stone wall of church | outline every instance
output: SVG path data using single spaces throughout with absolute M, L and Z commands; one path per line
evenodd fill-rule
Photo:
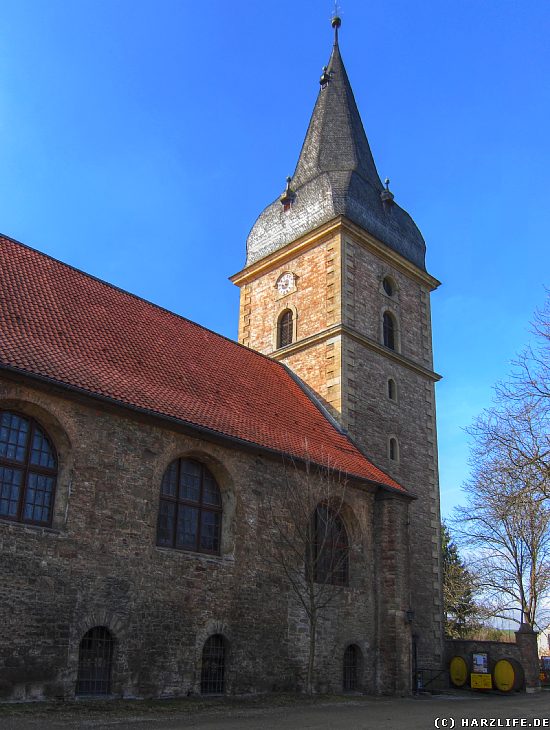
M 307 621 L 281 570 L 271 559 L 275 536 L 270 532 L 266 505 L 273 504 L 285 519 L 291 519 L 277 496 L 288 478 L 298 491 L 305 475 L 295 467 L 286 468 L 274 458 L 194 437 L 151 418 L 46 388 L 5 380 L 0 381 L 0 409 L 14 410 L 37 419 L 53 441 L 58 455 L 59 469 L 53 524 L 49 529 L 0 520 L 2 594 L 0 600 L 0 697 L 21 700 L 74 696 L 81 638 L 93 626 L 106 626 L 115 638 L 112 691 L 115 696 L 181 696 L 200 692 L 201 651 L 208 636 L 221 633 L 227 642 L 226 691 L 235 694 L 303 688 L 307 654 Z M 320 624 L 317 657 L 317 688 L 321 691 L 342 691 L 342 658 L 347 645 L 356 643 L 362 654 L 359 689 L 367 692 L 408 691 L 410 645 L 403 629 L 402 594 L 406 594 L 406 502 L 396 497 L 391 511 L 375 508 L 375 488 L 348 487 L 344 519 L 350 540 L 350 584 L 339 591 Z M 206 464 L 219 482 L 223 503 L 222 549 L 218 556 L 157 547 L 156 536 L 160 481 L 171 460 L 187 455 Z M 389 621 L 394 639 L 386 646 L 385 663 L 381 665 L 381 640 Z M 389 602 L 378 601 L 383 586 L 388 586 Z

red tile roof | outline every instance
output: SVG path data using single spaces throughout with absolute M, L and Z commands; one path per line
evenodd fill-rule
M 181 317 L 99 280 L 8 238 L 0 236 L 0 367 L 12 368 L 117 401 L 121 404 L 144 409 L 298 458 L 305 459 L 404 491 L 402 487 L 372 464 L 330 421 L 283 365 Z

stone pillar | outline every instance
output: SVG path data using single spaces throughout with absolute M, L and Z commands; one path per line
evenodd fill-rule
M 377 646 L 376 687 L 378 693 L 403 695 L 411 693 L 412 663 L 411 624 L 407 612 L 410 606 L 409 576 L 408 499 L 380 492 L 375 501 L 375 524 L 374 537 L 376 548 L 376 624 Z
M 516 634 L 516 643 L 520 651 L 521 663 L 524 670 L 525 678 L 526 692 L 531 693 L 540 691 L 539 666 L 538 650 L 537 639 L 538 635 L 529 624 L 522 623 Z

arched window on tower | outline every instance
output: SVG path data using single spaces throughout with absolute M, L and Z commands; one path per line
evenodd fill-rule
M 76 695 L 109 695 L 111 691 L 111 681 L 114 646 L 114 640 L 110 631 L 105 626 L 96 626 L 88 631 L 81 640 L 79 651 L 79 658 L 76 691 Z
M 278 324 L 277 343 L 279 348 L 284 347 L 292 343 L 293 339 L 293 312 L 289 309 L 285 309 L 279 317 Z
M 52 520 L 53 504 L 57 474 L 57 459 L 52 443 L 43 429 L 34 419 L 9 411 L 0 411 L 0 518 L 37 525 L 50 525 Z
M 390 437 L 388 444 L 388 454 L 390 461 L 397 463 L 399 460 L 399 447 L 397 439 L 394 437 Z
M 395 402 L 397 401 L 397 387 L 394 378 L 389 378 L 387 382 L 387 394 L 389 399 Z
M 383 289 L 387 296 L 393 296 L 395 292 L 395 285 L 393 281 L 390 277 L 386 276 L 382 282 Z
M 391 313 L 386 311 L 383 316 L 383 344 L 391 350 L 397 350 L 397 327 L 395 317 Z
M 306 572 L 314 575 L 314 580 L 318 583 L 345 586 L 349 583 L 349 544 L 346 529 L 340 516 L 326 504 L 319 504 L 316 509 L 312 519 L 311 530 L 312 541 L 306 557 Z M 312 562 L 308 565 L 308 557 Z

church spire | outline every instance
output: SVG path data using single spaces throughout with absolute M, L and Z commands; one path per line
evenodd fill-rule
M 420 268 L 425 269 L 425 244 L 420 232 L 411 218 L 394 200 L 393 193 L 385 189 L 379 177 L 339 48 L 340 17 L 336 14 L 331 20 L 334 31 L 334 41 L 328 65 L 324 68 L 320 81 L 321 86 L 294 174 L 286 187 L 292 191 L 292 201 L 287 205 L 284 194 L 262 212 L 252 229 L 247 240 L 247 266 L 335 218 L 341 216 L 358 225 L 381 242 Z
M 325 172 L 357 172 L 365 181 L 381 192 L 383 187 L 379 178 L 353 93 L 341 56 L 338 39 L 338 30 L 341 25 L 340 17 L 336 16 L 331 20 L 335 32 L 334 43 L 328 65 L 321 76 L 321 87 L 292 181 L 294 189 L 316 176 Z

